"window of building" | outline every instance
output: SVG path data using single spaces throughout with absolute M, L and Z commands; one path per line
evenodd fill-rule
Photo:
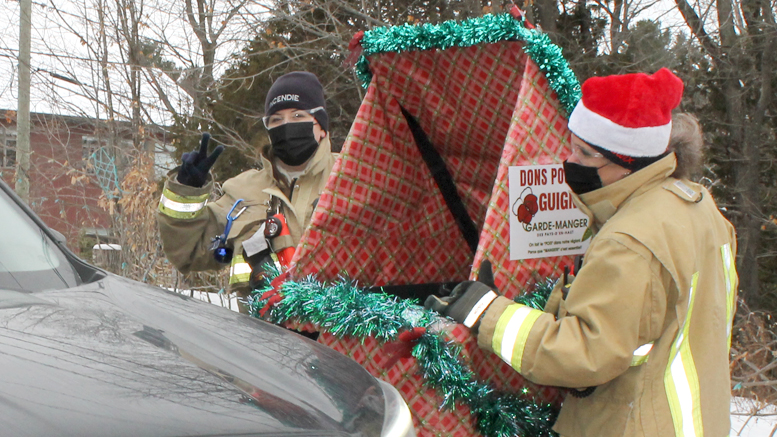
M 17 144 L 16 133 L 3 130 L 0 133 L 0 168 L 15 168 L 16 164 L 16 150 Z
M 95 151 L 99 148 L 103 146 L 107 145 L 107 140 L 96 138 L 98 137 L 84 135 L 82 138 L 82 159 L 88 161 L 92 156 Z
M 96 156 L 98 158 L 100 157 L 94 154 L 102 147 L 106 147 L 108 143 L 106 139 L 93 136 L 84 135 L 82 138 L 82 158 L 84 162 L 87 174 L 95 174 L 94 160 Z

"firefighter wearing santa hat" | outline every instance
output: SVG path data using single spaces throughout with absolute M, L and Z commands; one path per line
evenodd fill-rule
M 589 216 L 594 235 L 575 280 L 557 284 L 543 312 L 499 296 L 497 288 L 477 281 L 460 284 L 448 297 L 430 297 L 426 305 L 471 327 L 480 347 L 492 351 L 533 383 L 570 388 L 554 428 L 563 437 L 652 436 L 728 436 L 730 428 L 729 352 L 738 283 L 734 263 L 736 243 L 734 228 L 721 214 L 707 189 L 688 180 L 701 153 L 701 132 L 695 119 L 687 114 L 671 114 L 681 101 L 683 83 L 666 68 L 652 74 L 632 74 L 590 78 L 582 86 L 582 97 L 570 117 L 571 153 L 563 168 L 578 207 Z

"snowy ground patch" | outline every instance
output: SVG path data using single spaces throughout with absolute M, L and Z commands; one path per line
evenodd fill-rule
M 731 437 L 777 437 L 777 406 L 773 405 L 758 403 L 750 399 L 737 397 L 732 398 L 731 419 Z

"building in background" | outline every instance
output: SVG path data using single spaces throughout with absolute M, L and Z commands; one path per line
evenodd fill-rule
M 116 139 L 111 141 L 106 122 L 89 118 L 32 113 L 30 139 L 30 207 L 43 219 L 46 224 L 64 235 L 70 248 L 78 253 L 91 248 L 94 241 L 109 243 L 115 241 L 111 213 L 101 205 L 100 199 L 110 198 L 119 194 L 118 187 L 133 154 L 142 150 L 153 152 L 157 167 L 156 176 L 164 174 L 166 168 L 173 164 L 165 130 L 153 128 L 144 128 L 145 136 L 135 146 L 130 123 L 120 122 L 112 124 Z M 16 142 L 16 113 L 12 110 L 0 110 L 0 177 L 13 187 L 17 161 Z

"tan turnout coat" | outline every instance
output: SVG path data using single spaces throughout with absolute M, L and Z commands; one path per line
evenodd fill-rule
M 317 201 L 326 184 L 336 158 L 332 153 L 328 137 L 324 137 L 305 172 L 290 186 L 281 185 L 273 175 L 273 167 L 267 155 L 269 150 L 264 151 L 261 170 L 248 170 L 226 181 L 222 186 L 223 196 L 212 202 L 208 201 L 213 189 L 212 177 L 201 189 L 177 183 L 177 172 L 171 172 L 168 176 L 160 202 L 157 214 L 164 251 L 171 263 L 182 273 L 218 269 L 226 267 L 214 260 L 211 248 L 212 239 L 224 232 L 227 214 L 237 199 L 244 199 L 235 212 L 244 207 L 248 207 L 233 223 L 227 242 L 234 250 L 235 255 L 230 266 L 230 286 L 242 296 L 246 295 L 250 269 L 243 256 L 242 243 L 255 234 L 266 219 L 272 196 L 281 200 L 281 211 L 286 218 L 291 236 L 282 246 L 296 247 L 304 230 L 310 222 Z
M 734 228 L 719 212 L 709 192 L 700 185 L 670 177 L 676 166 L 674 153 L 616 183 L 575 198 L 579 207 L 591 218 L 594 235 L 581 267 L 564 300 L 559 286 L 554 290 L 543 313 L 500 296 L 485 313 L 478 334 L 479 346 L 496 353 L 534 383 L 571 388 L 597 387 L 590 396 L 579 399 L 568 394 L 554 428 L 563 437 L 651 436 L 728 436 L 730 428 L 729 418 L 730 404 L 729 350 L 737 287 L 734 259 L 736 244 Z

